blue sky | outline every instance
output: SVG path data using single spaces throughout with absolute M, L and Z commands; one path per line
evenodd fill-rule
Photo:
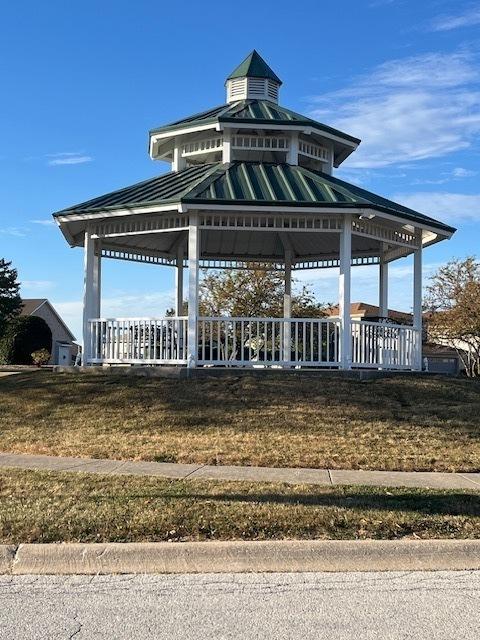
M 167 164 L 151 162 L 147 152 L 147 131 L 154 126 L 224 103 L 224 78 L 255 47 L 284 81 L 279 102 L 361 138 L 362 144 L 336 174 L 340 177 L 397 200 L 459 228 L 453 239 L 426 250 L 424 258 L 426 277 L 447 259 L 479 253 L 480 189 L 480 3 L 445 0 L 343 0 L 332 3 L 304 0 L 297 2 L 176 2 L 104 0 L 69 3 L 53 0 L 43 3 L 23 0 L 2 4 L 0 11 L 0 255 L 12 261 L 18 269 L 24 297 L 49 297 L 79 338 L 84 257 L 81 249 L 70 249 L 51 219 L 51 212 L 169 170 Z M 161 315 L 173 300 L 173 272 L 167 268 L 105 260 L 103 271 L 103 315 Z M 411 264 L 407 258 L 391 266 L 390 307 L 411 308 Z M 364 267 L 354 270 L 352 299 L 377 302 L 376 268 Z M 301 279 L 310 282 L 321 300 L 335 302 L 337 281 L 335 271 L 303 272 Z

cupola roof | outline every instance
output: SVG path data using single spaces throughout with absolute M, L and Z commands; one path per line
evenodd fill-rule
M 228 76 L 227 81 L 239 78 L 256 78 L 271 79 L 281 86 L 282 82 L 255 49 L 234 69 L 234 71 Z

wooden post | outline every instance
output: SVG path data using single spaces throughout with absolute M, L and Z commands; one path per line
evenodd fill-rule
M 176 172 L 180 171 L 186 167 L 186 160 L 181 154 L 181 137 L 177 136 L 174 141 L 174 146 L 172 167 L 172 171 Z
M 380 255 L 379 276 L 379 316 L 383 318 L 388 318 L 388 264 L 384 258 L 384 249 L 383 247 Z
M 195 368 L 198 356 L 198 300 L 199 278 L 200 238 L 198 214 L 192 213 L 189 216 L 188 247 L 188 261 L 189 275 L 188 282 L 189 286 L 188 293 L 188 335 L 187 364 L 189 368 Z
M 175 278 L 176 299 L 175 310 L 175 315 L 178 317 L 183 315 L 183 246 L 182 244 L 177 247 L 176 259 Z
M 231 129 L 226 127 L 223 131 L 223 143 L 222 160 L 223 164 L 231 162 Z
M 413 326 L 416 334 L 415 343 L 414 369 L 421 371 L 422 369 L 422 247 L 420 243 L 420 246 L 414 250 L 414 265 L 413 288 Z
M 288 363 L 291 359 L 291 324 L 289 321 L 291 319 L 292 311 L 291 296 L 292 290 L 291 286 L 292 256 L 292 252 L 286 249 L 284 261 L 285 271 L 284 276 L 285 280 L 284 301 L 284 319 L 288 321 L 284 322 L 283 345 L 283 360 Z
M 340 328 L 340 368 L 346 370 L 351 368 L 351 345 L 352 341 L 351 332 L 351 322 L 350 318 L 351 308 L 351 247 L 352 225 L 351 214 L 345 214 L 344 221 L 340 236 L 340 263 L 339 286 L 339 306 Z
M 298 131 L 292 131 L 290 135 L 289 148 L 287 154 L 287 163 L 291 165 L 298 165 L 299 136 Z
M 92 237 L 91 230 L 87 228 L 84 238 L 84 285 L 83 308 L 83 338 L 82 365 L 87 366 L 90 355 L 90 329 L 88 320 L 95 316 L 94 274 L 95 258 L 94 250 L 95 252 L 94 240 Z

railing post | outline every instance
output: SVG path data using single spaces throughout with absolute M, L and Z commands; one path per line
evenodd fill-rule
M 198 355 L 198 301 L 199 279 L 200 238 L 198 214 L 192 212 L 189 216 L 188 247 L 189 286 L 188 295 L 188 335 L 187 364 L 188 368 L 195 368 L 197 363 Z
M 292 252 L 289 250 L 285 250 L 285 259 L 284 263 L 285 269 L 284 311 L 283 334 L 283 360 L 288 363 L 291 359 L 291 281 L 292 259 Z
M 413 326 L 415 331 L 414 346 L 415 351 L 414 356 L 414 370 L 422 371 L 422 244 L 414 250 L 414 263 L 413 306 Z
M 351 330 L 351 321 L 350 317 L 351 309 L 351 249 L 352 221 L 351 214 L 345 214 L 342 228 L 340 236 L 340 263 L 339 286 L 339 306 L 340 328 L 340 368 L 346 370 L 351 368 L 351 345 L 352 341 Z
M 94 281 L 95 259 L 95 243 L 90 228 L 86 229 L 84 239 L 84 285 L 83 308 L 83 338 L 82 365 L 86 366 L 91 355 L 90 352 L 91 332 L 88 320 L 95 316 L 95 302 Z

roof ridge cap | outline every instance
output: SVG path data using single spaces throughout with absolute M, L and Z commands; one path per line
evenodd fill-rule
M 225 168 L 225 172 L 230 165 L 229 163 L 225 164 L 221 163 L 214 163 L 211 167 L 207 172 L 192 185 L 188 185 L 185 190 L 181 193 L 179 197 L 181 202 L 184 198 L 191 197 L 195 197 L 199 190 L 207 188 L 218 176 L 214 174 L 219 173 L 221 169 Z

